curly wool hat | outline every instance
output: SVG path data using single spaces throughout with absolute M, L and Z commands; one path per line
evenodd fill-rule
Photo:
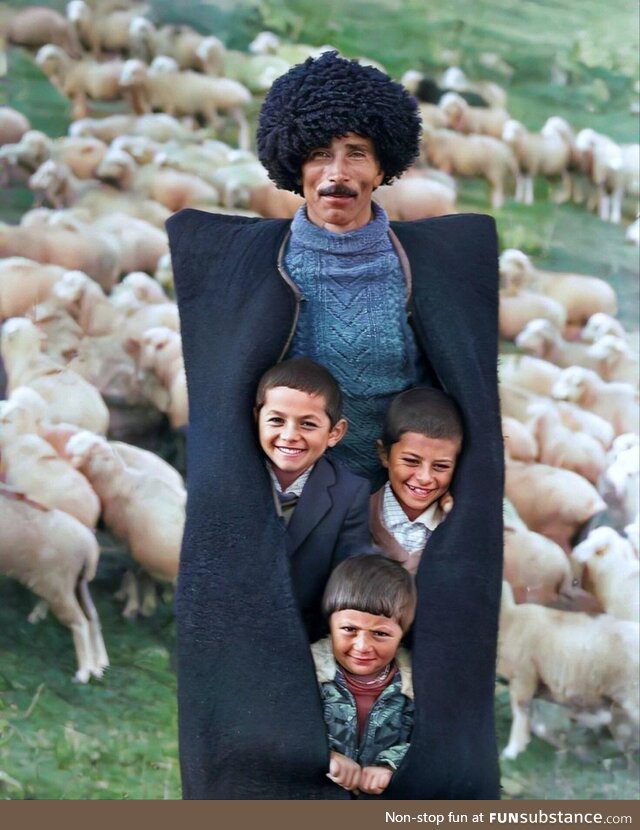
M 334 51 L 329 51 L 293 67 L 274 82 L 261 108 L 257 133 L 257 155 L 277 187 L 303 194 L 300 179 L 302 165 L 312 149 L 330 144 L 332 139 L 353 132 L 372 139 L 384 175 L 383 184 L 388 184 L 407 169 L 418 156 L 421 124 L 417 103 L 404 87 L 376 68 L 340 56 Z

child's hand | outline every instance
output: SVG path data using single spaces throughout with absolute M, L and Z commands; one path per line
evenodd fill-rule
M 364 793 L 375 795 L 381 794 L 387 787 L 393 775 L 393 771 L 387 767 L 377 766 L 368 766 L 362 768 L 359 785 L 359 790 Z
M 445 516 L 449 514 L 452 509 L 454 505 L 454 501 L 453 497 L 450 492 L 446 492 L 439 500 L 439 506 Z
M 361 767 L 353 760 L 337 752 L 331 752 L 329 773 L 327 773 L 327 777 L 335 783 L 350 791 L 354 791 L 358 789 L 361 773 Z

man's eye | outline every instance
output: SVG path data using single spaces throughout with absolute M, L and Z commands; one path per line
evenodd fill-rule
M 283 423 L 283 419 L 278 417 L 273 416 L 273 417 L 268 418 L 267 420 L 268 424 L 279 425 Z
M 386 638 L 390 636 L 387 632 L 381 631 L 375 631 L 374 633 L 376 637 L 381 638 Z
M 316 428 L 317 426 L 318 425 L 314 422 L 308 421 L 302 421 L 301 425 L 306 428 Z
M 411 458 L 403 458 L 400 460 L 404 463 L 408 465 L 415 466 L 418 464 L 418 460 Z

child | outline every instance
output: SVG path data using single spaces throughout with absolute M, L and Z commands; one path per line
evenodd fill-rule
M 307 358 L 299 357 L 276 364 L 263 375 L 257 388 L 255 413 L 261 447 L 265 454 L 277 501 L 277 508 L 286 525 L 286 542 L 294 591 L 311 642 L 325 634 L 326 628 L 321 611 L 322 594 L 332 569 L 346 557 L 370 544 L 368 504 L 370 490 L 368 481 L 352 473 L 338 462 L 324 456 L 325 451 L 339 442 L 347 430 L 347 421 L 341 416 L 342 398 L 340 388 L 329 370 Z
M 388 556 L 401 562 L 412 575 L 416 574 L 422 552 L 431 534 L 451 508 L 453 500 L 448 491 L 462 444 L 463 432 L 462 420 L 456 404 L 446 393 L 434 388 L 413 388 L 402 393 L 394 398 L 386 414 L 382 436 L 378 443 L 379 456 L 388 473 L 388 482 L 371 497 L 371 514 L 370 521 L 373 540 Z
M 398 645 L 414 619 L 416 603 L 414 580 L 402 566 L 381 554 L 351 556 L 333 571 L 327 585 L 322 606 L 330 627 L 330 637 L 315 643 L 311 648 L 322 697 L 324 715 L 331 750 L 329 778 L 350 791 L 378 795 L 385 790 L 408 748 L 413 721 L 413 696 L 409 655 Z

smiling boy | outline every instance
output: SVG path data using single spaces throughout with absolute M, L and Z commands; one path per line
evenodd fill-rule
M 388 482 L 371 497 L 371 529 L 374 541 L 391 557 L 401 562 L 415 576 L 421 556 L 430 536 L 452 506 L 449 489 L 462 445 L 463 431 L 461 416 L 455 403 L 446 393 L 434 388 L 416 388 L 400 394 L 392 401 L 385 419 L 382 436 L 378 443 L 380 459 L 388 474 Z
M 260 445 L 266 457 L 278 510 L 286 526 L 286 544 L 293 586 L 310 642 L 327 632 L 321 612 L 321 599 L 329 574 L 338 563 L 370 543 L 368 520 L 369 482 L 352 473 L 338 461 L 325 457 L 326 450 L 340 442 L 347 429 L 347 421 L 341 416 L 342 398 L 339 386 L 329 371 L 308 358 L 295 358 L 274 365 L 262 377 L 257 387 L 255 411 Z

